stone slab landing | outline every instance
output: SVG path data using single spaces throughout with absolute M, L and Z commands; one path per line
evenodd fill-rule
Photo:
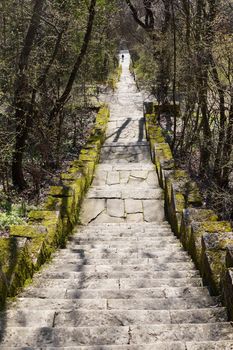
M 143 123 L 142 99 L 129 72 L 130 56 L 126 53 L 121 80 L 111 103 L 111 114 L 106 141 L 102 150 L 101 159 L 92 185 L 83 204 L 80 220 L 82 224 L 77 229 L 66 248 L 56 253 L 52 262 L 36 276 L 33 285 L 26 289 L 1 317 L 0 325 L 1 333 L 0 350 L 37 350 L 42 349 L 99 350 L 233 350 L 233 328 L 227 321 L 226 309 L 219 305 L 218 299 L 211 297 L 192 261 L 172 232 L 169 224 L 165 221 L 163 193 L 159 186 L 154 166 L 151 161 Z

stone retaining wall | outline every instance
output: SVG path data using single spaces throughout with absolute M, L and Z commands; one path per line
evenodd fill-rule
M 206 209 L 200 192 L 197 183 L 191 180 L 190 176 L 186 171 L 179 169 L 176 165 L 169 145 L 166 141 L 162 128 L 157 123 L 159 108 L 151 103 L 144 103 L 144 113 L 147 137 L 150 145 L 152 161 L 154 162 L 158 176 L 160 185 L 164 189 L 165 195 L 165 212 L 174 232 L 181 241 L 184 247 L 192 257 L 203 278 L 204 283 L 209 286 L 210 290 L 213 295 L 221 295 L 223 302 L 227 307 L 230 318 L 233 319 L 233 235 L 231 226 L 229 222 L 220 221 L 217 215 L 211 210 Z
M 31 279 L 33 275 L 50 257 L 53 252 L 59 247 L 64 247 L 68 236 L 77 222 L 79 217 L 79 211 L 83 197 L 91 183 L 93 178 L 95 167 L 99 160 L 101 146 L 105 139 L 105 134 L 109 117 L 109 110 L 107 106 L 102 106 L 97 114 L 95 126 L 89 139 L 86 145 L 82 150 L 78 159 L 71 162 L 70 167 L 67 173 L 61 174 L 59 182 L 57 186 L 52 186 L 45 204 L 43 210 L 36 210 L 29 213 L 28 225 L 12 226 L 9 238 L 0 238 L 0 308 L 4 306 L 7 297 L 11 297 L 15 296 L 19 289 L 24 286 L 26 281 Z

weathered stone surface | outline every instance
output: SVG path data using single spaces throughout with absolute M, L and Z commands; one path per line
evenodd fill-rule
M 107 173 L 108 175 L 107 171 L 97 169 L 96 174 L 93 181 L 93 186 L 104 186 L 106 183 L 107 177 Z
M 120 173 L 119 171 L 115 171 L 113 172 L 108 172 L 107 180 L 107 184 L 110 185 L 119 184 L 120 182 Z
M 87 224 L 97 217 L 97 216 L 105 210 L 105 199 L 86 199 L 84 202 L 82 211 L 81 216 L 81 221 L 83 224 Z
M 142 213 L 143 209 L 142 208 L 142 202 L 141 200 L 127 199 L 125 201 L 125 210 L 127 214 L 129 214 Z
M 212 293 L 217 295 L 221 293 L 221 276 L 224 272 L 226 264 L 226 249 L 228 245 L 233 243 L 233 232 L 220 232 L 216 233 L 214 232 L 212 233 L 204 233 L 202 237 L 202 254 L 201 269 L 204 280 L 209 284 L 211 289 Z
M 161 199 L 163 194 L 163 192 L 159 189 L 147 189 L 142 188 L 138 189 L 123 189 L 122 192 L 122 198 L 127 199 L 127 198 L 138 199 Z
M 110 216 L 122 218 L 125 216 L 125 212 L 124 201 L 119 199 L 108 199 L 107 202 L 107 214 Z
M 160 222 L 164 220 L 165 219 L 164 210 L 164 205 L 163 201 L 155 200 L 143 200 L 143 204 L 144 220 L 148 222 Z
M 125 222 L 125 218 L 123 217 L 115 217 L 111 216 L 104 211 L 95 219 L 90 223 L 90 225 L 95 227 L 98 224 L 115 223 L 120 224 Z

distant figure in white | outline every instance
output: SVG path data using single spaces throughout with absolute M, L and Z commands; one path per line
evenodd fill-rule
M 119 60 L 122 64 L 122 68 L 127 70 L 129 68 L 130 60 L 130 55 L 128 50 L 121 50 L 119 53 Z

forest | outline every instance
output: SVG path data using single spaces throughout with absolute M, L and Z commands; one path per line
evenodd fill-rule
M 206 201 L 206 205 L 215 209 L 223 219 L 233 220 L 233 180 L 232 176 L 233 112 L 233 0 L 54 0 L 2 0 L 0 4 L 0 145 L 0 230 L 2 235 L 6 235 L 10 224 L 25 221 L 30 208 L 41 206 L 48 187 L 54 183 L 59 174 L 80 151 L 91 131 L 101 96 L 106 95 L 116 87 L 116 72 L 119 66 L 118 55 L 120 49 L 129 49 L 132 61 L 131 71 L 145 100 L 156 102 L 160 107 L 159 120 L 179 166 L 187 170 L 200 185 Z

